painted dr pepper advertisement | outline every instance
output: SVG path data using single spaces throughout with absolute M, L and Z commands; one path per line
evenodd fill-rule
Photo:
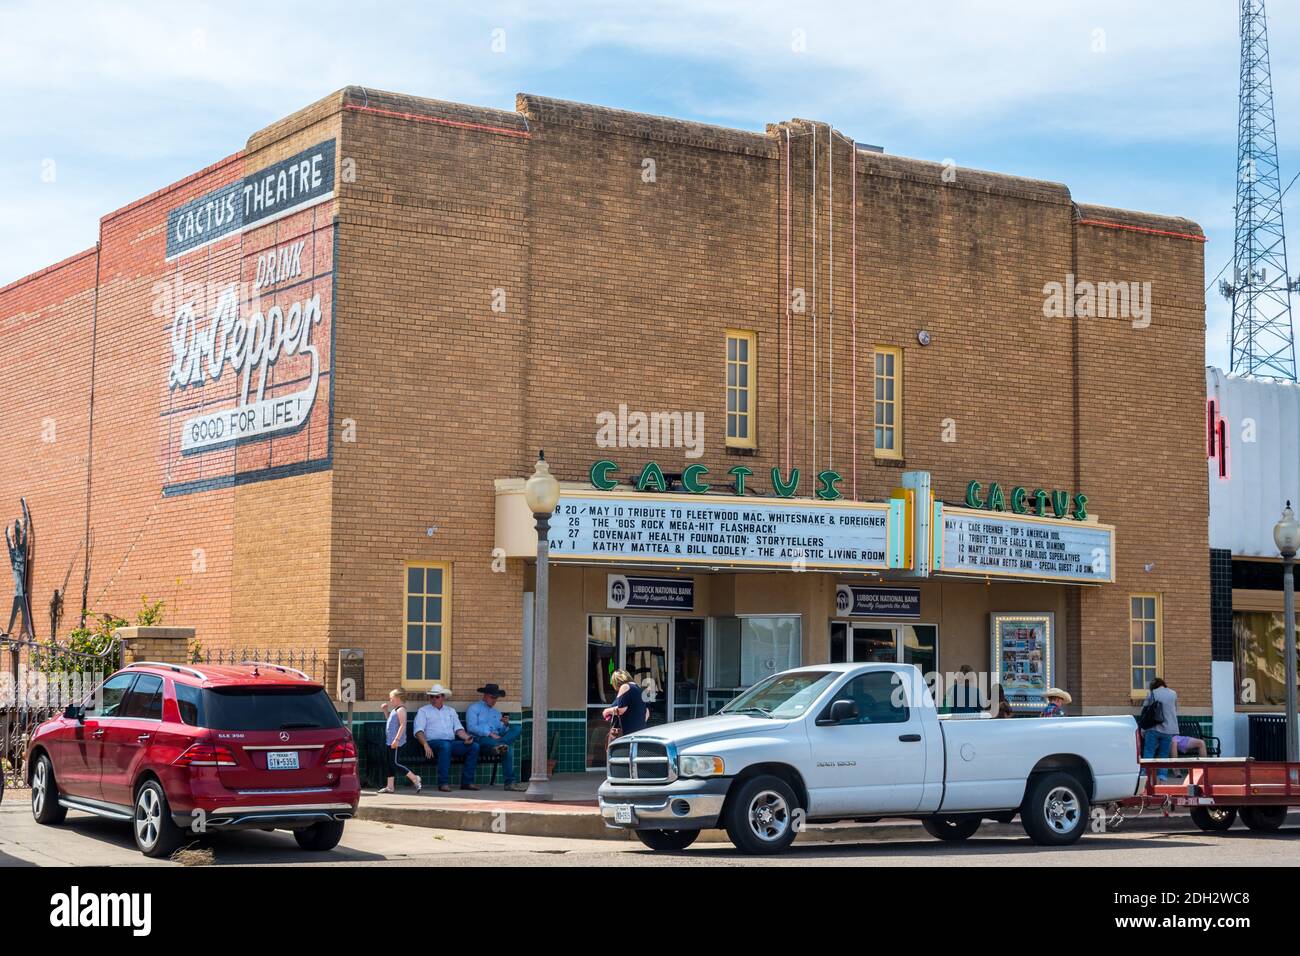
M 168 211 L 166 252 L 173 267 L 166 314 L 163 419 L 164 493 L 174 496 L 330 467 L 330 406 L 332 367 L 334 263 L 334 142 L 330 140 Z
M 1046 690 L 1053 685 L 1053 613 L 1010 613 L 994 612 L 990 617 L 994 682 L 1000 685 L 1013 712 L 1038 712 L 1046 706 Z

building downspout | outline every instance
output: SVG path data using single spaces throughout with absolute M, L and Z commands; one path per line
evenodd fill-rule
M 1085 704 L 1082 676 L 1082 635 L 1081 630 L 1082 594 L 1079 587 L 1068 587 L 1066 595 L 1067 626 L 1065 636 L 1068 683 L 1073 685 L 1074 702 L 1078 712 L 1083 712 Z M 1073 487 L 1077 493 L 1081 486 L 1081 427 L 1080 404 L 1081 384 L 1079 319 L 1075 309 L 1071 308 L 1071 358 Z M 1072 202 L 1070 230 L 1070 273 L 1078 278 L 1078 220 L 1081 215 L 1077 205 Z
M 88 402 L 88 434 L 87 438 L 83 544 L 83 577 L 79 626 L 84 626 L 88 611 L 88 594 L 90 570 L 91 536 L 91 506 L 93 475 L 93 441 L 96 373 L 98 296 L 101 276 L 102 226 L 101 221 L 96 247 L 95 281 L 92 302 L 92 325 L 90 382 Z M 51 640 L 57 640 L 57 635 L 51 634 Z

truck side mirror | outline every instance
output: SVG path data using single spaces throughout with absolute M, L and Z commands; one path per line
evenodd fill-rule
M 847 699 L 833 701 L 830 709 L 829 717 L 817 722 L 823 725 L 832 725 L 858 719 L 859 715 L 859 709 L 855 701 Z

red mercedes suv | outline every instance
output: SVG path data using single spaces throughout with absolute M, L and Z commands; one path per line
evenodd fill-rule
M 198 836 L 208 831 L 244 829 L 290 829 L 304 850 L 330 850 L 340 841 L 345 821 L 355 815 L 360 793 L 355 745 L 322 686 L 298 670 L 257 661 L 233 666 L 190 666 L 140 661 L 115 673 L 82 703 L 39 725 L 29 742 L 26 765 L 34 817 L 41 824 L 60 823 L 69 808 L 132 823 L 136 844 L 147 857 L 170 855 L 187 835 Z

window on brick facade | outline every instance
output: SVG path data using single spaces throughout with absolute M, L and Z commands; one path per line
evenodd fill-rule
M 449 679 L 448 665 L 451 636 L 451 567 L 447 563 L 408 565 L 405 570 L 405 591 L 403 681 L 404 686 L 423 686 L 433 681 L 445 681 Z
M 1131 696 L 1136 697 L 1146 697 L 1151 681 L 1160 675 L 1162 667 L 1162 648 L 1161 603 L 1160 596 L 1155 594 L 1137 594 L 1130 597 L 1131 688 Z
M 726 445 L 730 447 L 752 448 L 756 447 L 754 423 L 755 393 L 754 381 L 756 336 L 754 332 L 729 330 L 726 334 L 726 391 L 727 413 Z
M 877 347 L 874 354 L 874 453 L 877 458 L 898 459 L 903 458 L 902 445 L 902 349 Z

